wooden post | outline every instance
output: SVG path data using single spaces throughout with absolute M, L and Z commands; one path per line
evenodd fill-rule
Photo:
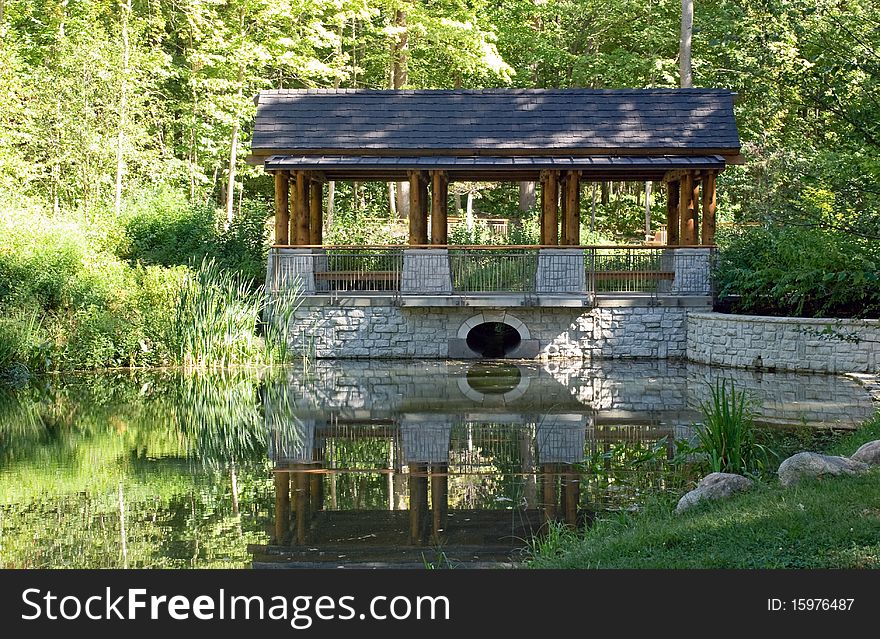
M 275 543 L 279 545 L 284 543 L 289 528 L 290 510 L 289 473 L 281 471 L 273 471 L 275 499 Z
M 695 175 L 692 187 L 691 199 L 693 210 L 693 244 L 696 245 L 700 244 L 700 179 L 699 181 Z
M 559 243 L 558 220 L 558 204 L 559 200 L 558 179 L 558 171 L 542 171 L 541 179 L 542 183 L 542 200 L 543 224 L 542 229 L 543 243 L 546 245 L 556 245 Z
M 310 218 L 309 211 L 309 176 L 303 171 L 296 171 L 295 218 L 295 245 L 308 245 L 310 240 L 309 227 Z
M 409 510 L 410 520 L 410 535 L 411 543 L 418 544 L 422 541 L 427 505 L 427 493 L 428 487 L 427 464 L 409 464 L 409 496 L 410 506 Z
M 578 511 L 580 496 L 580 478 L 573 466 L 570 466 L 567 473 L 564 476 L 564 498 L 563 502 L 564 514 L 566 523 L 572 526 L 577 526 Z
M 680 216 L 680 244 L 685 245 L 692 245 L 696 243 L 696 239 L 695 214 L 693 196 L 694 190 L 694 178 L 692 173 L 686 173 L 682 178 L 680 182 L 680 194 L 679 208 Z
M 432 464 L 431 487 L 431 501 L 433 525 L 432 530 L 433 536 L 437 539 L 445 531 L 448 511 L 448 464 Z
M 432 180 L 431 213 L 432 218 L 431 229 L 431 244 L 438 245 L 446 245 L 448 241 L 447 229 L 448 223 L 448 178 L 445 171 L 433 171 Z
M 576 171 L 569 171 L 566 176 L 565 185 L 564 229 L 564 244 L 573 245 L 580 245 L 580 172 Z
M 318 177 L 314 177 L 310 180 L 309 227 L 309 244 L 316 245 L 321 245 L 323 242 L 323 181 Z
M 703 213 L 702 224 L 702 245 L 710 245 L 714 244 L 714 238 L 716 230 L 716 172 L 709 172 L 703 177 L 702 194 Z
M 302 545 L 306 543 L 308 528 L 308 522 L 311 514 L 310 483 L 310 477 L 304 470 L 304 466 L 299 465 L 296 473 L 296 495 L 295 499 L 296 507 L 296 540 L 298 544 Z
M 541 464 L 543 495 L 543 508 L 545 521 L 552 521 L 556 519 L 557 511 L 557 493 L 555 469 L 555 465 L 551 464 Z
M 276 171 L 274 176 L 275 184 L 275 245 L 289 245 L 289 224 L 290 220 L 289 211 L 289 187 L 288 172 L 284 171 Z
M 667 245 L 680 245 L 680 213 L 679 209 L 680 195 L 680 184 L 678 180 L 666 182 L 667 192 Z
M 546 190 L 543 179 L 541 177 L 539 220 L 539 233 L 540 237 L 539 242 L 542 246 L 547 244 L 545 233 L 545 213 L 546 207 L 545 203 L 546 199 Z
M 421 171 L 410 171 L 409 176 L 410 187 L 409 192 L 410 203 L 409 220 L 409 245 L 424 245 L 428 243 L 427 230 L 427 186 Z

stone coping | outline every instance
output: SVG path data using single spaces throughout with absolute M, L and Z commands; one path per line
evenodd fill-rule
M 693 312 L 689 315 L 695 318 L 722 321 L 726 321 L 771 324 L 808 324 L 812 325 L 845 324 L 860 326 L 880 327 L 880 319 L 856 319 L 834 318 L 807 318 L 784 316 L 767 316 L 753 315 L 731 314 L 707 311 L 708 312 Z

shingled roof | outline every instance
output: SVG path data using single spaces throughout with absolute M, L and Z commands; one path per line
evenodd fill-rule
M 259 160 L 278 155 L 394 156 L 401 157 L 441 155 L 546 157 L 559 156 L 703 156 L 718 155 L 728 159 L 739 154 L 740 143 L 733 111 L 733 93 L 725 89 L 546 90 L 534 89 L 378 91 L 374 90 L 267 90 L 256 96 L 257 110 L 251 151 Z

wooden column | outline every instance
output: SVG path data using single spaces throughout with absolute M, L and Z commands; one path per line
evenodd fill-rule
M 542 464 L 540 470 L 541 471 L 542 489 L 543 495 L 542 502 L 544 517 L 545 521 L 552 521 L 556 519 L 557 515 L 557 487 L 556 468 L 554 464 Z
M 418 171 L 410 171 L 409 176 L 410 187 L 409 192 L 410 201 L 409 222 L 409 245 L 424 245 L 428 243 L 427 217 L 427 185 L 423 173 Z
M 446 245 L 448 242 L 447 230 L 448 224 L 448 175 L 443 171 L 432 171 L 431 220 L 431 244 L 438 245 Z
M 323 181 L 319 176 L 315 176 L 310 180 L 309 201 L 309 244 L 316 245 L 321 245 L 323 242 Z
M 445 531 L 448 511 L 448 464 L 432 464 L 431 485 L 432 531 L 434 537 L 439 538 L 441 533 Z
M 293 473 L 296 477 L 295 503 L 296 513 L 296 542 L 301 545 L 306 543 L 309 521 L 312 509 L 311 504 L 310 487 L 310 478 L 308 473 L 304 472 L 305 466 L 297 465 L 298 471 Z
M 680 182 L 680 200 L 679 204 L 680 220 L 680 244 L 685 245 L 692 245 L 696 243 L 696 226 L 694 194 L 694 177 L 692 173 L 686 173 L 682 178 Z
M 288 172 L 284 171 L 276 171 L 274 176 L 275 184 L 275 245 L 289 245 L 289 225 L 290 221 L 289 208 L 289 187 Z
M 543 222 L 542 227 L 542 243 L 546 245 L 556 245 L 559 243 L 558 220 L 558 204 L 559 200 L 558 179 L 558 171 L 548 171 L 542 171 L 541 179 L 542 185 L 542 218 Z
M 546 190 L 542 177 L 541 181 L 539 209 L 539 237 L 540 235 L 539 243 L 546 246 L 547 242 L 545 235 L 545 212 L 546 208 L 545 204 L 546 196 Z
M 692 186 L 691 201 L 693 205 L 693 222 L 694 220 L 693 241 L 694 245 L 700 244 L 700 181 L 695 174 Z
M 427 464 L 409 464 L 409 474 L 408 481 L 409 497 L 410 535 L 411 543 L 416 544 L 420 543 L 423 538 L 424 526 L 426 519 L 428 483 L 427 473 L 428 469 Z
M 703 177 L 702 194 L 702 206 L 703 210 L 702 225 L 702 244 L 706 245 L 710 245 L 714 244 L 714 238 L 716 230 L 716 172 L 709 172 Z
M 565 183 L 564 201 L 563 234 L 564 239 L 562 243 L 569 245 L 579 245 L 580 241 L 580 171 L 569 171 L 566 176 Z
M 309 225 L 310 220 L 309 207 L 309 176 L 303 171 L 296 171 L 296 187 L 294 207 L 295 233 L 295 245 L 308 245 L 310 240 Z
M 280 545 L 284 543 L 289 528 L 290 514 L 290 500 L 289 473 L 281 471 L 273 471 L 275 499 L 275 543 Z
M 667 194 L 667 245 L 676 245 L 680 244 L 680 184 L 678 180 L 666 182 Z
M 578 511 L 580 496 L 580 477 L 575 470 L 573 466 L 569 466 L 568 471 L 563 477 L 564 484 L 563 489 L 563 502 L 562 504 L 566 523 L 572 526 L 577 526 Z

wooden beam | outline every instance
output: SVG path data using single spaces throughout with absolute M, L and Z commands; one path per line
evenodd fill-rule
M 275 505 L 275 543 L 280 545 L 284 543 L 289 528 L 290 512 L 290 503 L 289 472 L 274 471 L 273 475 L 274 479 Z
M 558 213 L 559 193 L 558 182 L 559 171 L 549 170 L 542 172 L 541 178 L 542 190 L 543 223 L 542 236 L 544 245 L 557 245 L 559 242 Z
M 565 179 L 564 212 L 563 222 L 564 228 L 563 235 L 564 239 L 563 244 L 572 245 L 580 245 L 580 171 L 568 171 Z
M 409 220 L 409 245 L 424 245 L 428 244 L 426 179 L 421 171 L 410 171 L 409 176 L 410 187 L 409 192 L 410 203 Z
M 694 183 L 693 176 L 689 174 L 682 177 L 680 184 L 680 199 L 679 203 L 680 225 L 680 233 L 679 244 L 686 245 L 693 245 L 696 241 L 695 213 L 693 199 Z
M 431 243 L 438 245 L 446 245 L 448 241 L 447 227 L 448 219 L 448 178 L 445 171 L 432 171 L 431 219 Z
M 323 181 L 319 178 L 313 176 L 310 181 L 309 197 L 310 201 L 309 206 L 309 244 L 317 246 L 323 244 Z
M 289 225 L 290 221 L 289 210 L 289 187 L 288 172 L 284 171 L 277 171 L 274 176 L 275 186 L 275 245 L 289 245 Z
M 305 171 L 296 171 L 296 186 L 294 215 L 295 223 L 295 245 L 308 245 L 310 241 L 309 224 L 310 220 L 309 209 L 309 177 Z
M 702 192 L 703 215 L 702 220 L 702 242 L 705 246 L 714 244 L 714 238 L 716 230 L 716 173 L 710 172 L 705 177 L 703 181 Z
M 666 182 L 667 194 L 667 245 L 675 246 L 680 244 L 680 212 L 679 208 L 680 196 L 680 183 L 677 181 Z

